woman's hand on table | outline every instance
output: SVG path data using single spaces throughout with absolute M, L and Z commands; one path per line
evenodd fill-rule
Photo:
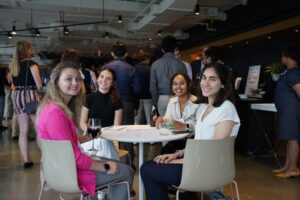
M 153 161 L 159 164 L 160 163 L 169 163 L 174 160 L 176 160 L 178 155 L 176 154 L 178 153 L 174 153 L 172 154 L 165 154 L 157 156 L 153 159 Z
M 158 128 L 160 128 L 164 122 L 163 118 L 159 116 L 155 121 L 155 126 Z
M 187 129 L 187 125 L 186 124 L 179 121 L 174 120 L 172 121 L 173 125 L 173 128 L 176 130 L 186 130 Z

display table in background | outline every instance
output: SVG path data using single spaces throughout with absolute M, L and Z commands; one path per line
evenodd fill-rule
M 277 112 L 276 108 L 274 103 L 254 103 L 256 104 L 251 104 L 251 109 L 252 109 L 258 123 L 258 124 L 262 131 L 264 135 L 266 141 L 270 149 L 270 152 L 274 157 L 276 161 L 279 166 L 280 168 L 281 166 L 281 165 L 276 153 L 274 150 L 272 143 L 269 137 L 267 132 L 264 127 L 256 111 L 256 110 L 270 112 Z

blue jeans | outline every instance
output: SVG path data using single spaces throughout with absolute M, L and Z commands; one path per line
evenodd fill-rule
M 139 108 L 138 112 L 137 119 L 136 123 L 139 124 L 143 124 L 144 119 L 146 119 L 147 124 L 150 125 L 150 118 L 152 107 L 152 99 L 140 99 L 139 104 Z
M 167 107 L 170 97 L 169 95 L 159 95 L 158 101 L 157 104 L 158 111 L 160 116 L 164 116 L 166 111 Z

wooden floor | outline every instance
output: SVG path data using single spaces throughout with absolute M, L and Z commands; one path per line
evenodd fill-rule
M 300 179 L 283 179 L 277 178 L 272 174 L 271 169 L 277 166 L 272 157 L 249 158 L 240 154 L 236 154 L 236 162 L 237 172 L 236 179 L 238 183 L 241 200 L 300 200 Z M 32 159 L 35 164 L 33 168 L 25 170 L 22 168 L 23 162 L 18 147 L 18 142 L 10 140 L 10 130 L 8 129 L 1 132 L 0 139 L 0 200 L 32 200 L 37 199 L 40 187 L 39 174 L 40 153 L 34 140 L 30 142 L 30 151 Z M 162 145 L 158 144 L 145 145 L 147 155 L 145 155 L 145 160 L 150 159 L 159 152 Z M 43 199 L 60 199 L 57 193 L 53 191 L 47 191 L 45 194 Z M 65 199 L 78 199 L 78 195 L 64 195 Z M 135 174 L 134 188 L 138 195 L 137 182 L 137 174 Z M 226 194 L 231 195 L 228 188 L 226 186 L 225 191 Z M 174 199 L 173 195 L 170 199 Z

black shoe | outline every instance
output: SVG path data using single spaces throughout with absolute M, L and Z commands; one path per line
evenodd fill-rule
M 134 173 L 135 173 L 137 168 L 136 167 L 134 164 L 131 164 L 131 167 Z
M 136 195 L 135 191 L 133 189 L 130 193 L 130 197 L 135 197 Z
M 23 166 L 24 169 L 31 168 L 33 166 L 33 162 L 31 161 L 29 162 L 25 162 Z
M 17 136 L 12 136 L 12 140 L 16 141 L 17 139 L 18 141 L 19 136 L 15 135 Z
M 0 130 L 3 131 L 1 130 L 5 130 L 9 127 L 7 127 L 0 125 Z

